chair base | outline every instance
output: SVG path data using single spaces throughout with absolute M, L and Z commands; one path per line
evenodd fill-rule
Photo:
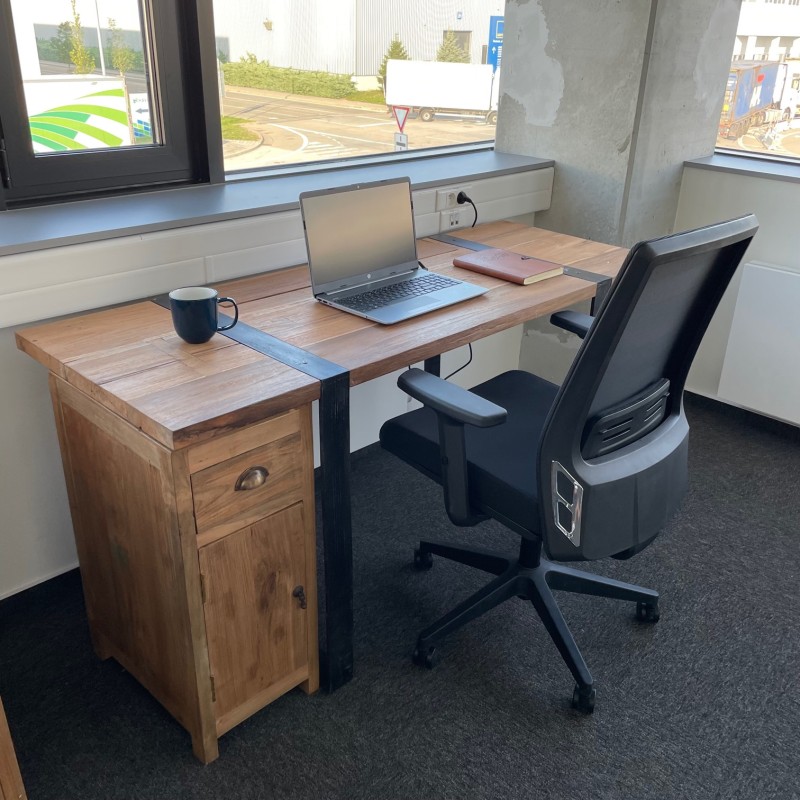
M 415 567 L 425 570 L 432 565 L 431 555 L 437 555 L 489 572 L 497 577 L 436 622 L 420 633 L 414 655 L 414 662 L 432 667 L 435 659 L 435 644 L 445 636 L 514 596 L 530 600 L 576 682 L 572 705 L 588 714 L 593 710 L 595 693 L 592 677 L 551 591 L 558 590 L 637 602 L 637 619 L 654 622 L 658 619 L 658 593 L 649 589 L 573 569 L 547 560 L 541 554 L 541 543 L 523 539 L 518 559 L 485 550 L 465 548 L 455 545 L 422 541 L 415 555 Z

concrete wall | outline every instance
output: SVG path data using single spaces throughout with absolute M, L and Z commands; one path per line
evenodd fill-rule
M 496 145 L 501 151 L 553 158 L 556 162 L 551 208 L 537 215 L 538 226 L 584 237 L 624 245 L 673 231 L 684 161 L 712 154 L 741 3 L 737 0 L 598 0 L 592 3 L 557 0 L 507 0 L 505 24 L 505 44 Z M 563 378 L 577 343 L 542 319 L 526 324 L 521 364 L 555 381 Z
M 738 16 L 739 0 L 601 0 L 591 3 L 557 0 L 509 0 L 506 10 L 504 55 L 497 146 L 500 151 L 555 158 L 557 164 L 551 208 L 537 217 L 538 226 L 622 245 L 670 231 L 675 219 L 683 161 L 712 153 Z

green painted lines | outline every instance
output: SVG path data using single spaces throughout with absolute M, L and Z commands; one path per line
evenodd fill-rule
M 99 147 L 116 147 L 130 145 L 129 119 L 125 104 L 124 91 L 120 88 L 93 93 L 76 99 L 72 102 L 29 116 L 32 141 L 37 152 L 93 149 Z
M 66 135 L 71 135 L 73 139 L 79 133 L 83 133 L 96 139 L 109 146 L 118 146 L 122 144 L 121 138 L 94 125 L 88 124 L 82 121 L 72 120 L 69 127 L 59 123 L 62 117 L 47 115 L 37 115 L 30 120 L 32 132 L 35 129 L 51 130 Z

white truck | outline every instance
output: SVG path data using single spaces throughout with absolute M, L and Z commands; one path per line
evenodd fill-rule
M 499 69 L 495 72 L 490 64 L 472 64 L 445 62 L 433 62 L 390 59 L 387 63 L 385 98 L 387 105 L 408 108 L 423 121 L 431 121 L 436 116 L 478 117 L 483 119 L 489 124 L 495 124 L 497 120 Z

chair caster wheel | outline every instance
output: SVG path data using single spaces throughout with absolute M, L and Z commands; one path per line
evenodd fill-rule
M 439 660 L 436 648 L 432 646 L 420 648 L 418 645 L 414 652 L 412 658 L 414 663 L 419 666 L 423 666 L 432 669 Z
M 590 714 L 594 712 L 596 692 L 595 687 L 581 687 L 577 684 L 574 689 L 571 703 L 572 707 L 585 714 Z
M 638 601 L 636 607 L 636 617 L 639 621 L 646 622 L 657 622 L 660 617 L 658 602 L 658 600 L 651 602 Z
M 418 547 L 414 551 L 414 569 L 418 571 L 425 571 L 430 569 L 433 565 L 432 554 L 426 551 L 421 551 Z

